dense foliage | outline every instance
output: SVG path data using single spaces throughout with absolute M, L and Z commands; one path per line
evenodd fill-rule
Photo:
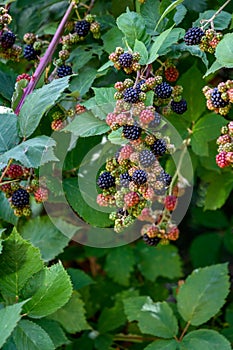
M 233 245 L 232 219 L 233 161 L 233 64 L 232 1 L 214 0 L 127 0 L 60 1 L 56 0 L 6 0 L 0 2 L 0 288 L 0 347 L 4 350 L 98 349 L 168 350 L 230 350 L 233 343 L 233 308 L 232 289 Z

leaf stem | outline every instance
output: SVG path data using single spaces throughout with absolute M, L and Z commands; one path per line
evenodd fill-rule
M 9 159 L 8 163 L 2 174 L 0 178 L 0 183 L 2 183 L 2 181 L 10 166 L 13 160 L 12 158 L 10 159 Z
M 204 23 L 204 22 L 206 23 L 202 26 L 203 30 L 210 22 L 212 28 L 214 28 L 214 24 L 213 22 L 215 18 L 216 18 L 218 14 L 222 12 L 222 11 L 231 1 L 232 0 L 227 0 L 216 12 L 210 19 L 206 20 L 199 21 L 201 22 L 199 23 Z
M 191 323 L 192 322 L 188 321 L 185 327 L 182 332 L 181 337 L 180 335 L 179 341 L 183 341 L 182 340 L 188 329 Z
M 54 52 L 58 44 L 66 23 L 70 14 L 72 10 L 76 5 L 75 1 L 72 1 L 69 6 L 59 25 L 55 34 L 46 51 L 44 56 L 40 59 L 39 65 L 37 67 L 33 75 L 20 100 L 15 110 L 15 114 L 18 115 L 26 98 L 34 89 L 41 76 L 46 68 L 46 67 L 51 60 Z
M 139 342 L 137 343 L 141 342 L 150 341 L 154 341 L 160 339 L 157 337 L 146 337 L 135 335 L 129 335 L 119 334 L 114 337 L 114 341 L 122 341 Z

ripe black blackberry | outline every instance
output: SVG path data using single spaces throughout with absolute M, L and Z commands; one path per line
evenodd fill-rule
M 79 36 L 83 37 L 87 36 L 88 32 L 89 34 L 90 27 L 90 23 L 88 21 L 84 20 L 80 20 L 75 23 L 75 31 Z
M 170 97 L 172 93 L 172 88 L 168 83 L 164 82 L 162 82 L 162 83 L 156 86 L 154 90 L 155 92 L 159 99 L 160 98 L 165 99 Z
M 193 27 L 193 28 L 188 29 L 186 33 L 185 32 L 184 40 L 187 46 L 188 45 L 196 45 L 200 44 L 202 36 L 204 36 L 205 33 L 204 32 L 201 28 L 197 27 Z
M 97 184 L 101 189 L 108 189 L 114 186 L 115 186 L 115 178 L 109 173 L 111 172 L 104 172 L 98 177 Z
M 57 74 L 59 78 L 61 78 L 72 74 L 72 68 L 70 66 L 63 64 L 57 68 Z
M 132 181 L 132 177 L 130 176 L 128 172 L 126 172 L 120 175 L 120 185 L 126 188 L 129 186 L 129 182 Z
M 127 68 L 128 68 L 132 66 L 133 62 L 133 58 L 132 54 L 131 54 L 127 52 L 124 53 L 119 56 L 118 63 L 122 66 L 120 67 Z
M 117 211 L 117 216 L 120 220 L 122 217 L 125 217 L 129 215 L 128 211 L 123 209 L 124 208 L 119 208 Z
M 9 31 L 5 31 L 1 36 L 0 38 L 1 46 L 6 49 L 10 48 L 14 45 L 16 38 L 15 34 L 13 32 Z
M 136 170 L 135 170 L 132 176 L 132 178 L 133 182 L 137 185 L 141 185 L 147 182 L 147 174 L 144 170 L 140 169 Z
M 147 80 L 142 79 L 144 80 L 142 80 L 136 84 L 136 88 L 140 94 L 141 91 L 142 93 L 141 87 L 146 81 Z
M 215 108 L 224 107 L 225 107 L 228 103 L 221 98 L 221 92 L 219 92 L 217 87 L 213 89 L 211 96 L 211 100 L 212 104 Z
M 187 108 L 187 103 L 185 99 L 181 99 L 179 102 L 175 102 L 173 99 L 171 102 L 171 107 L 172 111 L 178 114 L 184 114 L 182 113 L 186 112 Z
M 31 44 L 24 46 L 23 54 L 24 58 L 28 60 L 29 61 L 37 59 L 38 56 L 40 55 L 41 51 L 37 50 L 35 50 L 32 44 Z
M 139 93 L 138 89 L 131 87 L 130 87 L 126 89 L 125 90 L 123 93 L 123 97 L 125 102 L 133 103 L 137 103 L 139 101 L 139 97 L 140 91 Z
M 155 144 L 151 145 L 151 149 L 155 156 L 162 156 L 166 151 L 166 143 L 164 139 L 158 139 L 153 143 Z
M 25 189 L 21 188 L 20 188 L 13 192 L 11 200 L 12 205 L 17 208 L 23 208 L 29 204 L 29 198 L 30 198 L 29 194 Z
M 157 246 L 161 239 L 159 237 L 155 237 L 151 238 L 146 234 L 145 233 L 142 237 L 143 240 L 147 245 L 152 246 Z
M 140 164 L 141 166 L 146 168 L 149 167 L 155 162 L 156 158 L 152 151 L 148 150 L 144 150 L 140 152 L 139 157 Z
M 140 138 L 142 130 L 139 126 L 135 125 L 124 125 L 123 128 L 123 136 L 127 139 L 132 140 L 136 140 Z
M 156 180 L 158 181 L 162 181 L 167 188 L 170 184 L 172 180 L 172 176 L 164 171 L 163 171 L 159 174 L 161 175 L 156 176 Z

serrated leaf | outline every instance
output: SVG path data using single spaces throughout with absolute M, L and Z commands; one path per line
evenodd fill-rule
M 116 91 L 114 88 L 110 87 L 111 88 L 92 88 L 95 94 L 95 97 L 94 102 L 96 102 L 92 104 L 91 108 L 89 108 L 95 116 L 102 120 L 106 119 L 107 114 L 113 111 L 115 107 L 116 101 L 114 98 L 114 95 Z
M 14 91 L 15 78 L 15 73 L 8 65 L 1 62 L 0 65 L 0 95 L 1 95 L 10 102 L 12 95 Z M 10 3 L 10 1 L 6 1 L 9 3 Z
M 174 21 L 176 25 L 180 24 L 183 20 L 185 17 L 187 13 L 187 11 L 186 7 L 182 4 L 181 4 L 176 7 L 176 12 L 173 18 Z
M 233 66 L 233 49 L 232 45 L 233 37 L 233 33 L 229 33 L 224 36 L 224 37 L 219 43 L 216 48 L 215 55 L 218 62 L 222 65 L 227 68 L 232 68 Z
M 164 11 L 156 25 L 155 30 L 158 30 L 156 29 L 160 26 L 159 25 L 164 18 L 173 10 L 177 7 L 175 6 L 177 6 L 183 2 L 185 0 L 177 0 L 175 1 L 167 7 L 165 11 Z
M 123 43 L 123 35 L 121 30 L 120 30 L 115 26 L 112 28 L 103 35 L 102 38 L 104 45 L 104 47 L 103 45 L 105 51 L 110 54 L 110 53 L 114 52 L 116 47 L 122 47 Z
M 69 276 L 63 267 L 61 263 L 58 263 L 53 265 L 49 268 L 42 270 L 40 275 L 35 276 L 35 279 L 40 279 L 40 285 L 36 292 L 32 295 L 30 300 L 24 307 L 24 312 L 30 317 L 35 318 L 39 318 L 50 315 L 67 303 L 70 297 L 72 292 L 72 288 Z
M 18 350 L 54 350 L 55 348 L 54 344 L 49 336 L 40 326 L 33 322 L 28 320 L 21 320 L 15 329 L 13 333 L 14 342 L 15 342 L 17 349 Z
M 1 127 L 0 132 L 0 154 L 5 152 L 16 146 L 19 142 L 19 139 L 17 125 L 17 117 L 15 114 L 11 113 L 3 113 L 5 114 L 0 114 L 0 123 Z
M 58 161 L 53 151 L 53 147 L 56 145 L 55 141 L 47 136 L 42 135 L 28 140 L 22 143 L 6 152 L 2 155 L 0 155 L 0 169 L 6 166 L 9 160 L 13 159 L 21 163 L 23 166 L 28 167 L 37 168 L 42 165 L 50 161 Z
M 184 0 L 184 3 L 183 3 L 188 9 L 189 10 L 195 11 L 197 12 L 201 12 L 205 10 L 207 6 L 207 1 L 205 0 L 194 0 L 196 1 L 190 0 Z
M 56 349 L 59 347 L 70 343 L 70 341 L 66 336 L 64 331 L 58 322 L 44 318 L 42 319 L 40 319 L 36 320 L 36 324 L 37 324 L 48 334 L 52 341 Z
M 146 27 L 151 33 L 154 32 L 155 25 L 159 19 L 160 17 L 160 1 L 158 0 L 148 0 L 142 4 L 141 7 L 140 11 L 143 18 L 144 18 L 146 25 Z
M 14 92 L 11 98 L 11 106 L 14 111 L 17 107 L 23 95 L 24 91 L 24 90 L 28 84 L 28 80 L 26 79 L 22 79 L 15 83 L 15 87 Z
M 146 44 L 150 41 L 150 37 L 146 32 L 145 21 L 143 17 L 139 14 L 128 9 L 127 8 L 127 12 L 122 14 L 118 17 L 116 22 L 118 27 L 123 33 L 129 45 L 129 46 L 133 48 L 135 43 L 136 39 L 145 43 Z
M 225 11 L 221 11 L 214 19 L 213 21 L 215 30 L 222 30 L 226 29 L 229 25 L 231 21 L 231 14 Z M 199 27 L 201 23 L 202 20 L 208 20 L 215 15 L 216 11 L 212 10 L 208 10 L 199 14 L 199 18 L 194 22 L 193 23 L 193 27 Z
M 233 178 L 231 172 L 227 173 L 221 174 L 216 174 L 208 186 L 205 201 L 205 205 L 204 209 L 207 210 L 215 210 L 222 207 L 226 201 L 231 192 L 233 188 Z M 218 189 L 218 191 L 215 190 Z
M 198 45 L 189 46 L 184 43 L 182 43 L 177 45 L 176 45 L 175 49 L 179 52 L 183 52 L 188 51 L 191 55 L 199 57 L 202 61 L 206 67 L 207 69 L 209 64 L 209 63 L 205 52 L 201 50 L 200 49 Z
M 186 322 L 190 322 L 191 325 L 198 326 L 206 322 L 218 312 L 225 302 L 225 299 L 229 292 L 229 280 L 227 264 L 220 264 L 194 270 L 190 276 L 186 280 L 184 284 L 180 288 L 177 297 L 177 302 L 178 310 L 182 317 Z
M 109 68 L 109 67 L 113 67 L 114 65 L 115 64 L 111 61 L 108 61 L 100 67 L 97 72 L 101 72 Z
M 123 299 L 124 309 L 126 315 L 129 322 L 131 322 L 139 319 L 143 305 L 144 305 L 149 302 L 152 302 L 152 299 L 150 297 L 144 296 L 136 296 L 138 297 L 134 297 Z
M 60 323 L 66 331 L 72 334 L 80 331 L 89 329 L 91 328 L 88 324 L 86 320 L 85 313 L 84 304 L 80 297 L 79 293 L 75 291 L 74 291 L 68 303 L 53 314 L 48 317 Z
M 22 302 L 7 306 L 4 308 L 0 309 L 0 330 L 1 328 L 0 335 L 0 346 L 1 348 L 8 338 L 13 331 L 17 324 L 21 318 L 21 315 L 22 307 L 25 303 L 25 301 Z
M 173 27 L 173 26 L 163 32 L 157 37 L 156 36 L 155 41 L 152 45 L 149 51 L 149 58 L 147 62 L 147 64 L 153 63 L 159 56 L 159 51 L 161 48 L 163 44 L 167 38 L 170 32 L 172 31 Z
M 10 224 L 16 225 L 18 221 L 19 218 L 15 216 L 12 208 L 11 207 L 9 202 L 4 193 L 0 191 L 0 204 L 1 202 L 0 209 L 0 218 L 7 222 L 12 223 Z
M 143 349 L 146 350 L 177 350 L 179 349 L 179 345 L 176 343 L 178 342 L 173 339 L 169 339 L 171 340 L 157 340 L 153 342 Z
M 217 332 L 217 331 L 209 329 L 200 329 L 191 332 L 186 335 L 183 339 L 181 343 L 181 350 L 185 349 L 194 350 L 226 350 L 230 350 L 232 349 L 229 341 L 222 335 Z
M 110 130 L 110 127 L 103 121 L 97 118 L 90 112 L 85 112 L 75 117 L 75 118 L 68 126 L 63 129 L 63 131 L 68 131 L 73 133 L 74 135 L 83 137 L 87 137 L 91 136 L 104 134 L 106 132 Z
M 134 50 L 134 52 L 139 52 L 141 57 L 139 62 L 141 65 L 145 65 L 147 63 L 148 59 L 148 53 L 147 49 L 145 45 L 141 40 L 140 42 L 137 38 L 135 41 Z
M 20 132 L 20 136 L 27 138 L 33 133 L 39 124 L 41 119 L 46 111 L 60 98 L 64 90 L 69 87 L 69 82 L 70 76 L 67 76 L 59 79 L 55 79 L 49 84 L 45 85 L 41 88 L 36 90 L 27 96 L 18 116 L 18 120 Z
M 219 135 L 219 130 L 220 130 L 222 126 L 227 124 L 227 121 L 221 116 L 215 114 L 215 113 L 211 113 L 207 115 L 206 115 L 199 119 L 195 125 L 194 124 L 193 132 L 191 136 L 191 146 L 193 151 L 197 154 L 201 156 L 208 156 L 209 153 L 208 148 L 208 142 L 212 140 L 217 138 Z
M 124 325 L 126 321 L 126 317 L 123 310 L 123 305 L 121 302 L 117 302 L 112 308 L 104 308 L 104 309 L 101 313 L 98 320 L 98 331 L 101 333 L 106 333 L 113 330 L 118 328 L 119 327 Z
M 115 281 L 120 284 L 124 285 L 128 285 L 131 272 L 133 271 L 133 268 L 135 263 L 135 259 L 131 248 L 127 246 L 123 246 L 121 247 L 113 248 L 109 253 L 106 260 L 105 269 L 109 276 L 110 277 Z
M 158 52 L 159 56 L 165 55 L 166 54 L 172 50 L 172 45 L 173 45 L 179 41 L 184 36 L 185 32 L 185 30 L 181 28 L 175 28 L 173 29 L 172 29 L 164 41 Z
M 97 72 L 96 68 L 92 67 L 87 65 L 88 66 L 83 67 L 80 72 L 78 76 L 74 77 L 71 82 L 69 88 L 73 93 L 76 92 L 79 96 L 83 96 L 88 92 L 92 85 L 96 77 L 97 73 Z
M 83 271 L 76 268 L 69 268 L 68 267 L 67 272 L 70 276 L 73 287 L 73 289 L 78 290 L 82 288 L 91 284 L 95 283 L 95 282 L 88 274 Z
M 58 218 L 58 225 L 66 225 L 67 227 L 65 231 L 71 233 L 68 237 L 61 232 L 50 220 L 46 215 L 42 217 L 37 217 L 26 222 L 19 230 L 23 238 L 31 242 L 35 247 L 39 248 L 42 256 L 43 260 L 50 261 L 63 251 L 63 249 L 67 246 L 70 239 L 75 234 L 77 230 L 76 226 L 67 223 L 60 218 Z
M 3 241 L 3 250 L 1 255 L 0 264 L 0 289 L 4 295 L 9 296 L 18 296 L 20 291 L 31 276 L 43 268 L 43 263 L 40 257 L 40 251 L 22 238 L 17 232 L 15 228 L 11 235 L 7 239 Z
M 137 253 L 139 261 L 138 264 L 139 269 L 145 278 L 149 280 L 154 282 L 158 276 L 162 276 L 171 279 L 182 276 L 181 263 L 180 257 L 179 257 L 177 248 L 171 245 L 169 246 L 159 246 L 154 249 L 150 249 L 150 247 L 144 246 L 138 246 Z

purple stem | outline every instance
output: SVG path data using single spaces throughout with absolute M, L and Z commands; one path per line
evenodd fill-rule
M 26 97 L 33 91 L 36 85 L 44 71 L 46 67 L 51 60 L 54 52 L 60 40 L 64 27 L 73 8 L 76 4 L 72 1 L 69 6 L 57 29 L 57 30 L 44 55 L 40 60 L 39 64 L 36 69 L 28 85 L 25 89 L 23 94 L 15 110 L 15 114 L 18 115 L 21 109 Z

